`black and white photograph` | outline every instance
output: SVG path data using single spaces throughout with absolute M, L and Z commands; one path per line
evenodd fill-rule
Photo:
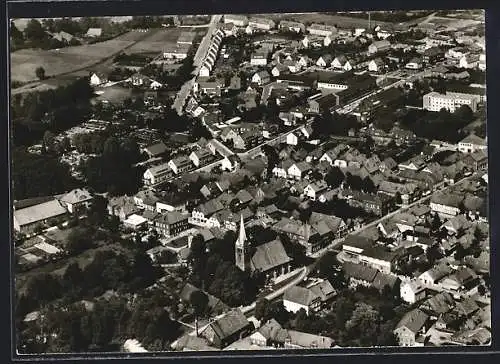
M 413 348 L 487 346 L 492 345 L 486 94 L 485 10 L 409 10 L 295 13 L 73 17 L 9 19 L 10 104 L 13 320 L 17 355 L 38 355 L 98 353 L 171 355 L 182 352 L 278 351 L 288 349 Z

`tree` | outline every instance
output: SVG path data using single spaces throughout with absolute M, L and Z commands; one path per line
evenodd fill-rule
M 40 80 L 44 80 L 45 78 L 45 70 L 42 66 L 36 68 L 35 73 L 38 79 Z
M 42 142 L 44 148 L 46 152 L 51 152 L 55 150 L 55 136 L 52 132 L 47 130 L 44 134 Z
M 362 190 L 367 193 L 373 193 L 376 191 L 376 187 L 371 178 L 369 177 L 371 176 L 366 176 L 362 181 Z
M 431 226 L 432 231 L 438 231 L 440 228 L 442 224 L 441 220 L 438 214 L 436 212 L 433 217 L 432 219 Z
M 378 311 L 368 304 L 362 303 L 357 303 L 350 319 L 346 323 L 346 328 L 349 337 L 358 341 L 361 346 L 373 346 L 376 342 L 380 317 Z
M 208 308 L 208 301 L 209 303 L 208 297 L 203 291 L 199 290 L 194 290 L 191 294 L 189 298 L 190 303 L 194 310 L 194 311 L 196 318 L 198 318 L 206 313 Z
M 270 305 L 270 301 L 265 298 L 261 298 L 256 301 L 255 310 L 255 317 L 257 320 L 264 321 L 267 317 L 269 313 Z
M 335 166 L 329 170 L 326 176 L 325 175 L 325 180 L 330 187 L 335 188 L 339 187 L 343 181 L 344 180 L 344 176 L 343 172 L 339 168 Z
M 427 259 L 432 266 L 437 260 L 438 260 L 442 258 L 442 254 L 440 250 L 439 251 L 439 246 L 436 244 L 433 245 L 427 249 L 426 254 Z
M 26 38 L 32 41 L 40 41 L 46 37 L 45 31 L 44 30 L 40 22 L 36 19 L 31 19 L 27 24 L 25 29 L 24 32 Z
M 402 203 L 402 198 L 400 192 L 396 192 L 395 197 L 395 201 L 397 205 L 401 205 Z
M 72 254 L 78 254 L 84 251 L 93 247 L 92 234 L 89 228 L 83 228 L 77 227 L 72 230 L 68 236 L 68 241 L 66 249 Z

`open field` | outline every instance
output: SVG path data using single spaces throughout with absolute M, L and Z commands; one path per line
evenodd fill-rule
M 134 45 L 127 50 L 127 53 L 157 53 L 161 52 L 166 45 L 172 45 L 176 44 L 178 38 L 181 32 L 201 32 L 205 34 L 206 30 L 202 28 L 178 28 L 172 27 L 157 30 L 153 35 L 142 41 Z
M 300 13 L 298 14 L 266 14 L 265 16 L 273 19 L 274 20 L 290 20 L 302 22 L 307 24 L 310 23 L 322 23 L 330 25 L 336 25 L 340 27 L 346 28 L 353 27 L 366 27 L 369 19 L 364 19 L 345 16 L 339 15 L 333 15 L 321 13 Z M 371 26 L 380 25 L 385 25 L 389 23 L 387 23 L 380 21 L 376 21 L 372 19 Z
M 40 66 L 44 68 L 47 76 L 54 76 L 91 66 L 103 59 L 110 57 L 136 42 L 145 36 L 145 33 L 131 31 L 108 41 L 92 44 L 50 50 L 30 49 L 24 49 L 11 53 L 11 79 L 16 81 L 27 82 L 36 80 L 35 69 Z

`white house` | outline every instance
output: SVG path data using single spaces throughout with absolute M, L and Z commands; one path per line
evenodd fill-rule
M 336 69 L 341 69 L 345 71 L 349 71 L 353 69 L 352 63 L 343 55 L 339 55 L 341 56 L 334 57 L 336 58 L 332 61 L 331 66 Z
M 329 54 L 325 54 L 327 55 L 320 56 L 317 61 L 316 64 L 317 66 L 325 68 L 326 67 L 330 65 L 332 61 L 332 56 Z
M 64 195 L 60 200 L 61 204 L 67 208 L 68 212 L 75 213 L 88 208 L 92 200 L 92 195 L 85 189 L 75 189 Z
M 234 155 L 232 155 L 228 157 L 227 156 L 225 157 L 224 158 L 221 163 L 221 169 L 224 170 L 228 171 L 232 171 L 236 170 L 239 166 L 240 165 L 238 157 Z
M 463 153 L 473 153 L 477 151 L 478 150 L 482 150 L 486 151 L 487 149 L 487 145 L 486 140 L 474 134 L 470 134 L 470 135 L 466 137 L 458 143 L 458 150 Z
M 437 193 L 432 196 L 430 203 L 430 207 L 432 211 L 441 215 L 448 216 L 457 216 L 460 212 L 460 206 L 464 199 L 463 195 L 454 194 L 450 193 Z
M 263 66 L 267 65 L 268 61 L 268 53 L 263 51 L 258 51 L 254 53 L 253 53 L 250 60 L 250 64 L 254 66 Z
M 310 41 L 308 36 L 306 35 L 301 41 L 302 46 L 305 48 L 309 48 L 310 44 Z
M 199 74 L 200 77 L 209 77 L 210 75 L 210 69 L 208 65 L 204 64 L 200 69 Z
M 371 72 L 380 72 L 384 69 L 385 65 L 382 59 L 381 58 L 377 58 L 372 60 L 368 63 L 368 70 Z
M 307 172 L 311 169 L 311 166 L 306 162 L 299 162 L 291 165 L 287 170 L 288 178 L 292 178 L 298 180 L 302 179 Z
M 164 181 L 170 176 L 172 171 L 168 163 L 165 163 L 160 165 L 149 168 L 145 171 L 143 175 L 143 179 L 144 185 L 154 185 Z
M 412 304 L 419 301 L 424 298 L 425 298 L 426 294 L 426 289 L 424 285 L 420 281 L 416 280 L 409 280 L 411 281 L 402 282 L 400 286 L 400 296 L 402 300 L 408 303 Z
M 98 86 L 107 83 L 108 80 L 107 79 L 105 75 L 101 74 L 93 73 L 90 78 L 90 85 L 93 86 Z
M 270 76 L 268 72 L 264 70 L 262 71 L 256 72 L 252 77 L 252 82 L 258 84 L 258 85 L 262 85 L 266 83 L 270 82 Z
M 297 136 L 293 133 L 289 133 L 286 138 L 286 144 L 291 145 L 296 145 L 298 144 L 298 140 Z
M 405 68 L 415 70 L 421 69 L 423 66 L 422 62 L 421 60 L 417 58 L 413 58 L 412 60 L 405 65 Z
M 380 40 L 382 41 L 377 41 L 372 43 L 368 48 L 368 53 L 373 54 L 380 52 L 383 52 L 390 49 L 391 48 L 391 44 L 389 41 L 385 40 Z
M 318 311 L 320 307 L 321 303 L 321 298 L 317 295 L 313 293 L 310 289 L 302 287 L 297 286 L 293 286 L 284 293 L 283 298 L 283 305 L 287 311 L 295 313 L 303 309 L 307 314 Z
M 469 69 L 476 68 L 479 66 L 479 55 L 473 54 L 468 54 L 460 58 L 459 65 L 460 68 L 465 68 Z
M 332 40 L 331 36 L 328 35 L 323 39 L 323 43 L 324 47 L 328 47 L 332 42 Z
M 231 23 L 239 27 L 243 27 L 247 25 L 248 25 L 248 19 L 246 16 L 233 14 L 225 14 L 224 17 L 223 21 L 226 25 L 227 24 Z
M 317 182 L 313 183 L 307 185 L 304 189 L 303 194 L 308 197 L 313 201 L 321 199 L 320 198 L 322 193 L 326 191 L 328 186 L 327 186 L 326 182 L 322 181 Z

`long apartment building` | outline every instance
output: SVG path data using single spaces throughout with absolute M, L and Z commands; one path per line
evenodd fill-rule
M 423 109 L 430 111 L 439 111 L 444 108 L 451 112 L 454 112 L 463 105 L 469 106 L 473 112 L 477 112 L 477 97 L 473 95 L 460 94 L 454 93 L 441 94 L 436 92 L 431 92 L 423 96 Z

